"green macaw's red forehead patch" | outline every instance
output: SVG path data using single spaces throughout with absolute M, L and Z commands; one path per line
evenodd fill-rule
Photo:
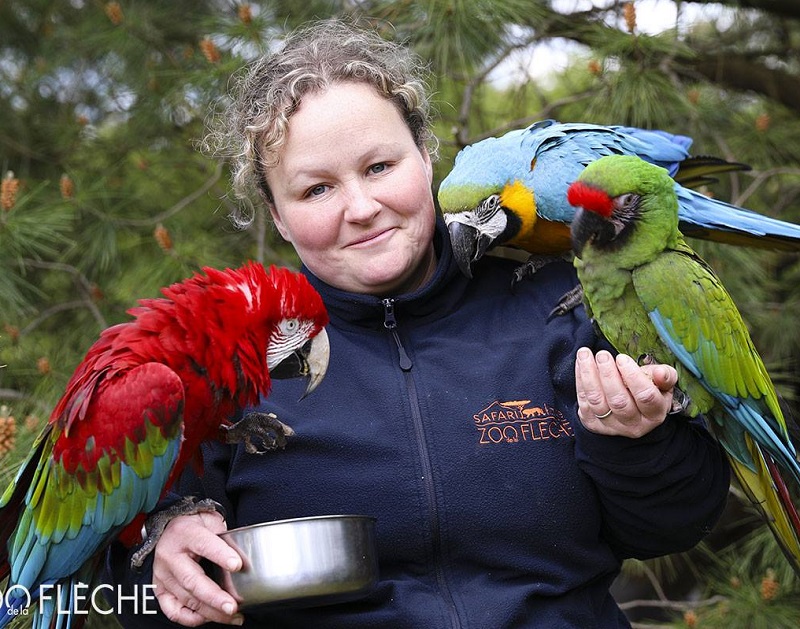
M 594 212 L 606 218 L 610 217 L 614 208 L 614 204 L 612 198 L 604 191 L 577 180 L 569 186 L 567 193 L 567 199 L 570 204 L 575 207 L 581 207 L 585 210 Z

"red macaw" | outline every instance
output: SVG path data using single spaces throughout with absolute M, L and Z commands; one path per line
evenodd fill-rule
M 0 610 L 0 628 L 33 603 L 34 626 L 63 623 L 50 594 L 35 604 L 42 588 L 60 587 L 61 606 L 74 611 L 70 595 L 78 581 L 89 584 L 101 553 L 116 536 L 128 544 L 138 541 L 144 519 L 190 461 L 201 467 L 200 443 L 215 438 L 246 441 L 249 451 L 261 451 L 283 445 L 291 430 L 271 416 L 253 415 L 233 424 L 227 419 L 238 409 L 252 405 L 269 392 L 271 377 L 309 376 L 308 394 L 323 378 L 328 363 L 327 314 L 321 299 L 304 276 L 279 268 L 250 263 L 239 269 L 222 271 L 206 268 L 191 278 L 161 290 L 164 297 L 142 300 L 128 312 L 134 319 L 106 329 L 78 366 L 27 459 L 0 500 L 0 579 L 10 574 Z

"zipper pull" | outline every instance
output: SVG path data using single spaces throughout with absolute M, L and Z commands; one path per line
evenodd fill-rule
M 397 331 L 397 324 L 394 312 L 394 299 L 386 298 L 381 301 L 384 307 L 384 327 L 390 331 L 396 343 L 398 350 L 400 362 L 400 366 L 403 371 L 408 371 L 412 368 L 413 364 L 403 346 Z

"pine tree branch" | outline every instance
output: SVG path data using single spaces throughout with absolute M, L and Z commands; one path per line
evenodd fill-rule
M 90 308 L 88 300 L 83 299 L 67 302 L 62 302 L 44 310 L 32 321 L 22 329 L 20 331 L 20 337 L 24 336 L 30 333 L 42 323 L 50 317 L 60 312 L 83 308 Z
M 0 389 L 0 399 L 15 400 L 21 400 L 28 399 L 28 395 L 20 391 L 11 389 Z
M 86 307 L 92 314 L 101 329 L 108 327 L 108 323 L 92 299 L 92 284 L 84 274 L 74 266 L 58 262 L 51 262 L 33 259 L 25 259 L 24 264 L 28 266 L 50 270 L 54 270 L 63 271 L 70 274 L 83 295 L 83 299 L 67 303 L 76 304 L 80 304 Z M 63 309 L 71 309 L 76 306 L 71 306 Z M 30 325 L 25 328 L 27 332 Z
M 740 205 L 746 205 L 747 199 L 751 196 L 765 183 L 769 181 L 774 177 L 780 175 L 792 175 L 800 177 L 800 169 L 788 167 L 778 167 L 754 173 L 754 179 L 741 194 L 735 197 L 735 204 Z
M 623 611 L 639 607 L 647 607 L 674 610 L 677 611 L 686 611 L 717 604 L 728 600 L 727 596 L 717 595 L 706 599 L 691 601 L 681 601 L 638 599 L 619 603 L 618 605 Z
M 462 148 L 476 140 L 469 140 L 468 134 L 469 130 L 469 116 L 472 106 L 474 94 L 479 85 L 485 82 L 489 74 L 511 55 L 516 50 L 527 48 L 537 40 L 538 36 L 531 36 L 523 41 L 507 45 L 478 73 L 470 79 L 464 89 L 458 116 L 458 125 L 454 133 L 457 145 Z
M 795 111 L 800 113 L 800 77 L 779 69 L 771 68 L 745 55 L 736 55 L 728 51 L 721 54 L 712 54 L 681 58 L 675 70 L 679 75 L 695 81 L 698 75 L 721 86 L 739 91 L 752 91 L 772 99 Z
M 114 219 L 115 224 L 137 227 L 149 227 L 165 221 L 180 212 L 192 203 L 207 193 L 221 178 L 224 166 L 223 162 L 217 162 L 213 172 L 209 178 L 197 189 L 160 214 L 144 219 Z
M 790 18 L 800 19 L 800 4 L 795 0 L 683 0 L 685 4 L 722 5 L 733 8 L 746 9 L 754 9 L 778 16 Z
M 729 50 L 719 51 L 719 40 L 708 43 L 716 49 L 703 49 L 701 42 L 693 41 L 693 56 L 677 55 L 672 69 L 677 77 L 695 81 L 700 77 L 728 89 L 759 94 L 775 100 L 796 112 L 800 112 L 800 77 L 783 70 L 769 67 L 759 60 L 766 58 L 763 50 L 735 53 Z M 539 40 L 563 38 L 591 48 L 596 44 L 599 32 L 606 27 L 598 20 L 611 9 L 596 9 L 590 11 L 566 13 L 552 12 L 549 17 L 539 23 L 526 25 L 536 30 Z M 762 10 L 768 14 L 779 17 L 800 18 L 800 4 L 794 0 L 728 0 L 723 3 L 733 7 L 748 7 Z M 713 3 L 694 0 L 699 4 L 709 4 Z
M 492 136 L 500 135 L 508 131 L 521 128 L 526 127 L 534 123 L 551 117 L 555 111 L 567 105 L 575 103 L 588 98 L 594 94 L 595 90 L 589 90 L 564 97 L 550 102 L 537 112 L 531 115 L 516 119 L 510 121 L 483 133 L 469 139 L 468 143 L 474 143 Z

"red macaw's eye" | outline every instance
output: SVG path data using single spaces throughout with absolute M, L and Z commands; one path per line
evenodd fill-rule
M 581 207 L 586 210 L 594 212 L 606 218 L 610 217 L 614 208 L 614 203 L 612 198 L 604 191 L 579 181 L 576 181 L 569 186 L 567 193 L 567 199 L 570 204 L 575 207 Z

